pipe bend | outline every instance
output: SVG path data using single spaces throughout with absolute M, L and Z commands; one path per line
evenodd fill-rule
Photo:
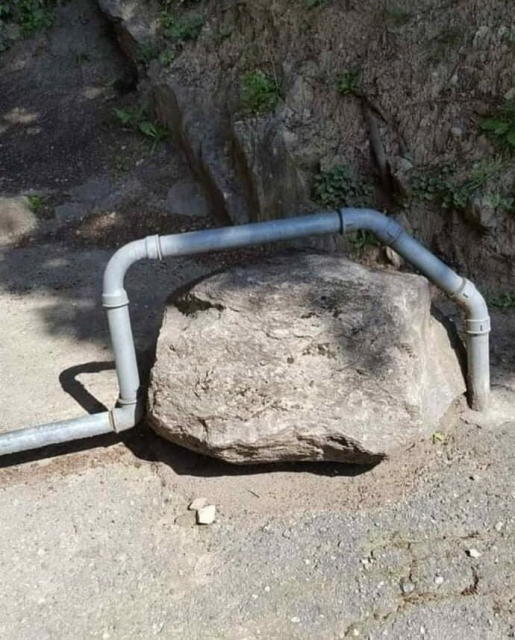
M 109 261 L 104 272 L 103 281 L 103 298 L 104 306 L 109 307 L 122 306 L 129 303 L 127 297 L 124 287 L 124 281 L 125 275 L 132 264 L 148 256 L 147 243 L 146 239 L 141 239 L 129 243 L 116 251 Z
M 373 232 L 382 243 L 386 245 L 390 245 L 398 239 L 401 234 L 405 233 L 404 228 L 396 221 L 377 211 L 370 209 L 343 208 L 338 211 L 341 218 L 341 223 L 343 234 L 354 231 L 365 230 Z

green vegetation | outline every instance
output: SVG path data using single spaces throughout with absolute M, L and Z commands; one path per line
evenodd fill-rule
M 166 11 L 161 15 L 161 25 L 164 30 L 165 36 L 173 42 L 180 44 L 189 41 L 193 41 L 197 39 L 201 31 L 204 24 L 204 16 L 197 13 L 188 13 L 180 16 Z
M 34 194 L 32 195 L 28 195 L 27 197 L 29 205 L 31 211 L 36 214 L 40 213 L 45 210 L 47 206 L 47 202 L 44 197 L 39 195 Z
M 504 310 L 508 310 L 515 309 L 515 293 L 505 293 L 498 296 L 490 298 L 489 301 L 490 306 L 496 308 Z
M 125 109 L 115 109 L 115 113 L 119 121 L 126 127 L 141 133 L 152 141 L 151 151 L 154 152 L 158 144 L 169 138 L 169 133 L 168 129 L 156 121 L 151 120 L 147 110 L 141 106 L 131 108 Z
M 348 69 L 337 76 L 337 88 L 340 94 L 344 96 L 353 95 L 359 92 L 361 84 L 361 71 L 353 69 L 355 70 Z
M 20 37 L 27 37 L 40 30 L 52 26 L 54 19 L 51 9 L 55 4 L 55 0 L 4 0 L 0 2 L 0 51 L 6 50 L 12 43 L 7 36 L 7 27 L 12 26 L 19 28 Z
M 473 166 L 469 177 L 459 181 L 454 178 L 455 170 L 450 166 L 444 166 L 436 173 L 426 173 L 422 175 L 415 174 L 411 181 L 412 198 L 416 200 L 439 203 L 446 210 L 462 211 L 466 208 L 473 196 L 477 193 L 483 192 L 496 183 L 498 177 L 504 166 L 504 160 L 498 157 L 491 160 L 477 163 Z M 491 192 L 486 194 L 493 208 L 509 211 L 514 209 L 515 203 L 513 198 L 503 196 L 498 192 Z
M 515 152 L 515 100 L 507 100 L 501 108 L 485 117 L 480 120 L 479 128 L 485 131 L 498 141 L 503 147 Z
M 368 246 L 381 246 L 380 242 L 372 232 L 364 230 L 359 230 L 354 234 L 356 235 L 348 237 L 350 242 L 356 249 L 361 250 Z
M 373 189 L 371 184 L 363 180 L 358 179 L 350 167 L 346 165 L 337 165 L 330 170 L 321 172 L 315 177 L 313 196 L 315 201 L 325 207 L 332 208 L 336 208 L 346 206 L 363 206 L 370 205 Z
M 172 50 L 164 50 L 159 54 L 158 58 L 159 62 L 164 66 L 169 66 L 175 61 L 176 57 L 176 52 Z
M 255 115 L 263 114 L 274 109 L 280 98 L 280 89 L 277 80 L 275 76 L 260 69 L 247 71 L 242 78 L 240 88 L 240 97 L 243 110 L 248 113 Z

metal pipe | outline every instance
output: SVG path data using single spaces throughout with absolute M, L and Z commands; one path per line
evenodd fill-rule
M 124 278 L 131 265 L 142 259 L 161 259 L 167 256 L 182 256 L 313 236 L 364 230 L 370 230 L 385 244 L 390 246 L 455 300 L 467 312 L 468 389 L 471 407 L 480 411 L 486 409 L 489 391 L 489 363 L 488 336 L 490 325 L 486 303 L 472 283 L 461 277 L 406 233 L 398 223 L 378 212 L 371 210 L 343 209 L 337 212 L 326 212 L 300 217 L 160 237 L 152 236 L 132 242 L 118 250 L 109 261 L 104 274 L 103 304 L 106 308 L 120 391 L 118 406 L 111 411 L 0 435 L 0 455 L 36 448 L 48 445 L 132 428 L 141 419 L 144 409 L 139 387 L 140 381 L 128 307 L 129 301 L 124 285 Z

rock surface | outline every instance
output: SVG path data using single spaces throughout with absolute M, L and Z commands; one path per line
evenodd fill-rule
M 369 269 L 342 258 L 323 254 L 293 253 L 272 258 L 259 265 L 237 268 L 211 277 L 174 296 L 166 314 L 158 344 L 156 364 L 153 368 L 149 399 L 150 424 L 162 436 L 185 447 L 238 464 L 244 464 L 291 460 L 328 460 L 362 463 L 374 463 L 403 447 L 434 432 L 451 403 L 466 389 L 459 363 L 445 328 L 431 316 L 429 285 L 423 277 Z
M 410 227 L 424 243 L 438 247 L 439 253 L 474 280 L 509 287 L 515 272 L 515 223 L 513 210 L 514 163 L 491 164 L 500 150 L 479 126 L 481 118 L 515 95 L 513 72 L 515 62 L 514 29 L 504 0 L 461 0 L 443 5 L 437 0 L 401 0 L 397 2 L 303 2 L 256 0 L 249 2 L 206 0 L 168 5 L 168 13 L 182 25 L 193 19 L 203 21 L 202 29 L 192 37 L 178 43 L 162 24 L 163 4 L 155 0 L 97 0 L 113 23 L 121 46 L 138 66 L 141 92 L 152 105 L 156 118 L 168 127 L 188 159 L 219 219 L 238 223 L 287 216 L 322 208 L 328 203 L 313 190 L 316 180 L 339 166 L 351 167 L 360 185 L 375 184 L 359 197 L 360 205 L 396 211 L 401 200 Z M 277 94 L 268 109 L 247 106 L 242 98 L 247 77 L 258 79 L 261 72 L 274 80 Z M 448 197 L 460 193 L 469 202 L 487 199 L 491 204 L 478 218 L 478 210 L 465 211 L 462 201 Z M 434 197 L 434 184 L 444 186 L 443 171 L 452 168 L 451 187 Z M 356 205 L 354 191 L 338 193 L 338 204 Z M 344 96 L 337 88 L 343 75 L 356 83 Z M 150 43 L 156 52 L 153 59 L 141 62 Z M 490 178 L 477 180 L 485 168 Z M 422 177 L 424 188 L 413 188 Z M 157 52 L 164 52 L 164 64 Z

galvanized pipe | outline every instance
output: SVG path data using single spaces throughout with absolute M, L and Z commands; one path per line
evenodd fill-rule
M 466 310 L 467 320 L 468 382 L 469 402 L 475 410 L 486 410 L 489 392 L 489 356 L 488 337 L 490 325 L 486 303 L 472 283 L 461 277 L 406 233 L 397 222 L 373 210 L 343 209 L 336 212 L 327 212 L 300 217 L 160 237 L 152 236 L 132 242 L 118 250 L 109 261 L 104 274 L 103 304 L 106 308 L 120 391 L 117 407 L 108 412 L 22 430 L 0 435 L 0 456 L 62 442 L 130 429 L 141 419 L 144 409 L 139 387 L 140 381 L 128 307 L 129 301 L 124 285 L 124 278 L 131 265 L 142 259 L 162 259 L 168 256 L 182 256 L 313 236 L 367 230 L 373 232 L 381 242 L 390 246 Z

